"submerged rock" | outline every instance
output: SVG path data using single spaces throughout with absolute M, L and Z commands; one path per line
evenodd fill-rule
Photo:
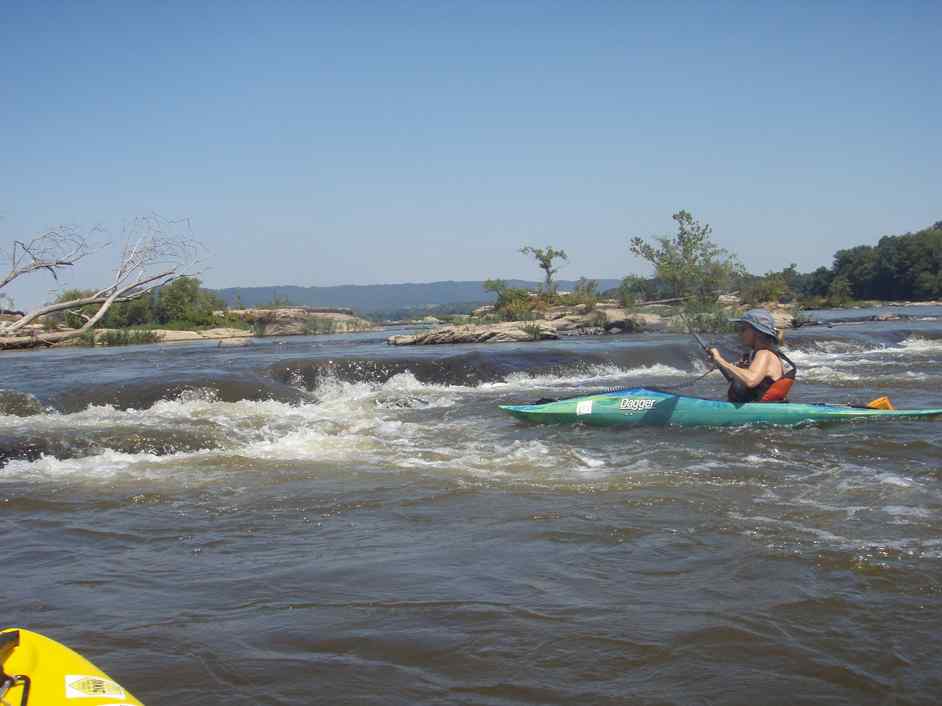
M 0 389 L 0 415 L 18 416 L 23 417 L 36 415 L 44 413 L 44 408 L 37 398 L 30 394 L 11 390 L 4 390 Z

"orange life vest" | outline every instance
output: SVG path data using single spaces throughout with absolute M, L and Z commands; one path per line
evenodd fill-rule
M 776 381 L 767 376 L 755 388 L 749 388 L 737 379 L 731 382 L 728 393 L 728 400 L 736 403 L 759 402 L 787 402 L 787 397 L 797 377 L 797 366 L 779 350 L 770 348 L 769 350 L 775 354 L 783 363 L 783 376 Z M 739 367 L 749 368 L 754 360 L 755 350 L 747 355 L 738 363 Z M 791 368 L 785 372 L 785 363 Z

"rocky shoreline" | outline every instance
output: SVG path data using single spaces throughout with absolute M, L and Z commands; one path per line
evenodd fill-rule
M 428 327 L 415 333 L 389 336 L 385 342 L 393 346 L 523 342 L 558 339 L 579 336 L 600 336 L 642 332 L 666 332 L 687 330 L 675 307 L 663 304 L 641 305 L 629 310 L 612 300 L 603 300 L 594 305 L 554 306 L 541 312 L 540 318 L 516 321 L 494 321 L 494 307 L 489 305 L 478 308 L 462 323 L 445 324 L 431 316 L 419 321 L 386 323 L 421 325 Z M 221 321 L 239 319 L 252 328 L 236 328 L 224 325 L 202 330 L 149 329 L 160 343 L 171 343 L 215 340 L 222 346 L 248 345 L 254 337 L 310 335 L 372 331 L 384 328 L 356 315 L 351 308 L 282 307 L 278 308 L 250 308 L 213 312 Z M 793 306 L 769 303 L 762 306 L 771 310 L 780 329 L 810 326 L 908 320 L 920 318 L 909 314 L 888 313 L 843 318 L 838 322 L 823 322 L 805 317 L 797 318 Z M 742 307 L 732 298 L 723 297 L 720 302 L 731 316 Z M 891 302 L 882 304 L 888 307 L 939 305 L 938 302 Z M 97 341 L 128 329 L 99 329 L 94 333 Z M 26 327 L 26 334 L 40 337 L 44 331 L 42 323 Z M 57 345 L 79 345 L 79 340 L 74 339 Z M 12 319 L 17 312 L 4 312 L 4 319 Z
M 375 330 L 377 325 L 356 315 L 352 309 L 340 308 L 283 307 L 272 309 L 253 308 L 239 309 L 231 309 L 224 312 L 215 312 L 216 316 L 234 318 L 253 326 L 254 335 L 267 336 L 313 335 L 324 333 L 345 333 Z
M 144 331 L 153 335 L 157 343 L 170 343 L 212 340 L 219 341 L 221 345 L 244 345 L 253 337 L 310 335 L 357 332 L 374 330 L 378 328 L 374 323 L 357 316 L 351 309 L 299 307 L 283 307 L 273 309 L 253 308 L 212 312 L 222 325 L 205 329 L 190 329 L 184 330 L 155 328 L 135 329 L 100 328 L 94 330 L 96 344 L 101 345 L 111 336 L 125 333 L 133 335 L 135 331 Z M 50 332 L 41 318 L 35 324 L 24 327 L 22 333 L 27 337 L 33 337 L 40 345 L 43 334 Z M 71 338 L 54 345 L 59 346 L 71 346 L 86 345 L 84 341 L 78 338 Z M 238 319 L 252 328 L 238 328 L 224 325 L 226 321 L 231 323 L 233 319 Z M 58 334 L 75 330 L 60 326 L 50 329 Z M 15 320 L 16 311 L 3 314 L 4 320 Z
M 669 330 L 671 326 L 670 317 L 651 311 L 630 311 L 612 301 L 603 301 L 592 307 L 584 305 L 551 307 L 543 312 L 541 318 L 532 320 L 501 322 L 486 322 L 480 320 L 493 314 L 493 307 L 483 307 L 475 311 L 470 322 L 439 327 L 413 334 L 392 336 L 387 339 L 387 344 L 396 346 L 471 343 L 491 343 L 551 340 L 572 336 L 587 336 L 610 335 L 643 331 L 660 331 Z
M 685 327 L 675 308 L 665 305 L 643 306 L 629 310 L 610 299 L 590 307 L 585 305 L 552 307 L 544 311 L 541 318 L 527 321 L 493 322 L 482 322 L 481 319 L 493 314 L 493 307 L 482 307 L 474 312 L 469 322 L 438 327 L 412 334 L 389 336 L 386 343 L 393 346 L 520 342 L 557 339 L 572 336 L 595 336 L 642 332 L 684 331 Z M 780 328 L 785 329 L 795 327 L 793 307 L 778 304 L 767 304 Z M 738 308 L 729 302 L 729 315 L 733 316 Z

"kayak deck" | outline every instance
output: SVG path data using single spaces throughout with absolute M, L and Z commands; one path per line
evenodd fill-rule
M 142 706 L 139 701 L 88 660 L 62 644 L 40 634 L 21 628 L 0 629 L 0 691 L 2 695 L 0 702 L 17 706 Z
M 559 424 L 578 423 L 599 426 L 731 426 L 754 425 L 794 426 L 803 424 L 835 422 L 865 419 L 910 419 L 942 416 L 942 408 L 915 410 L 885 410 L 827 404 L 781 403 L 748 403 L 740 404 L 681 395 L 653 388 L 640 387 L 613 391 L 535 404 L 501 405 L 501 409 L 516 417 L 530 422 Z

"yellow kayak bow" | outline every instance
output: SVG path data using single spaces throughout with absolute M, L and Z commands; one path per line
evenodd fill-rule
M 69 648 L 40 634 L 20 628 L 0 629 L 0 704 L 10 706 L 143 706 L 140 702 L 96 666 Z

